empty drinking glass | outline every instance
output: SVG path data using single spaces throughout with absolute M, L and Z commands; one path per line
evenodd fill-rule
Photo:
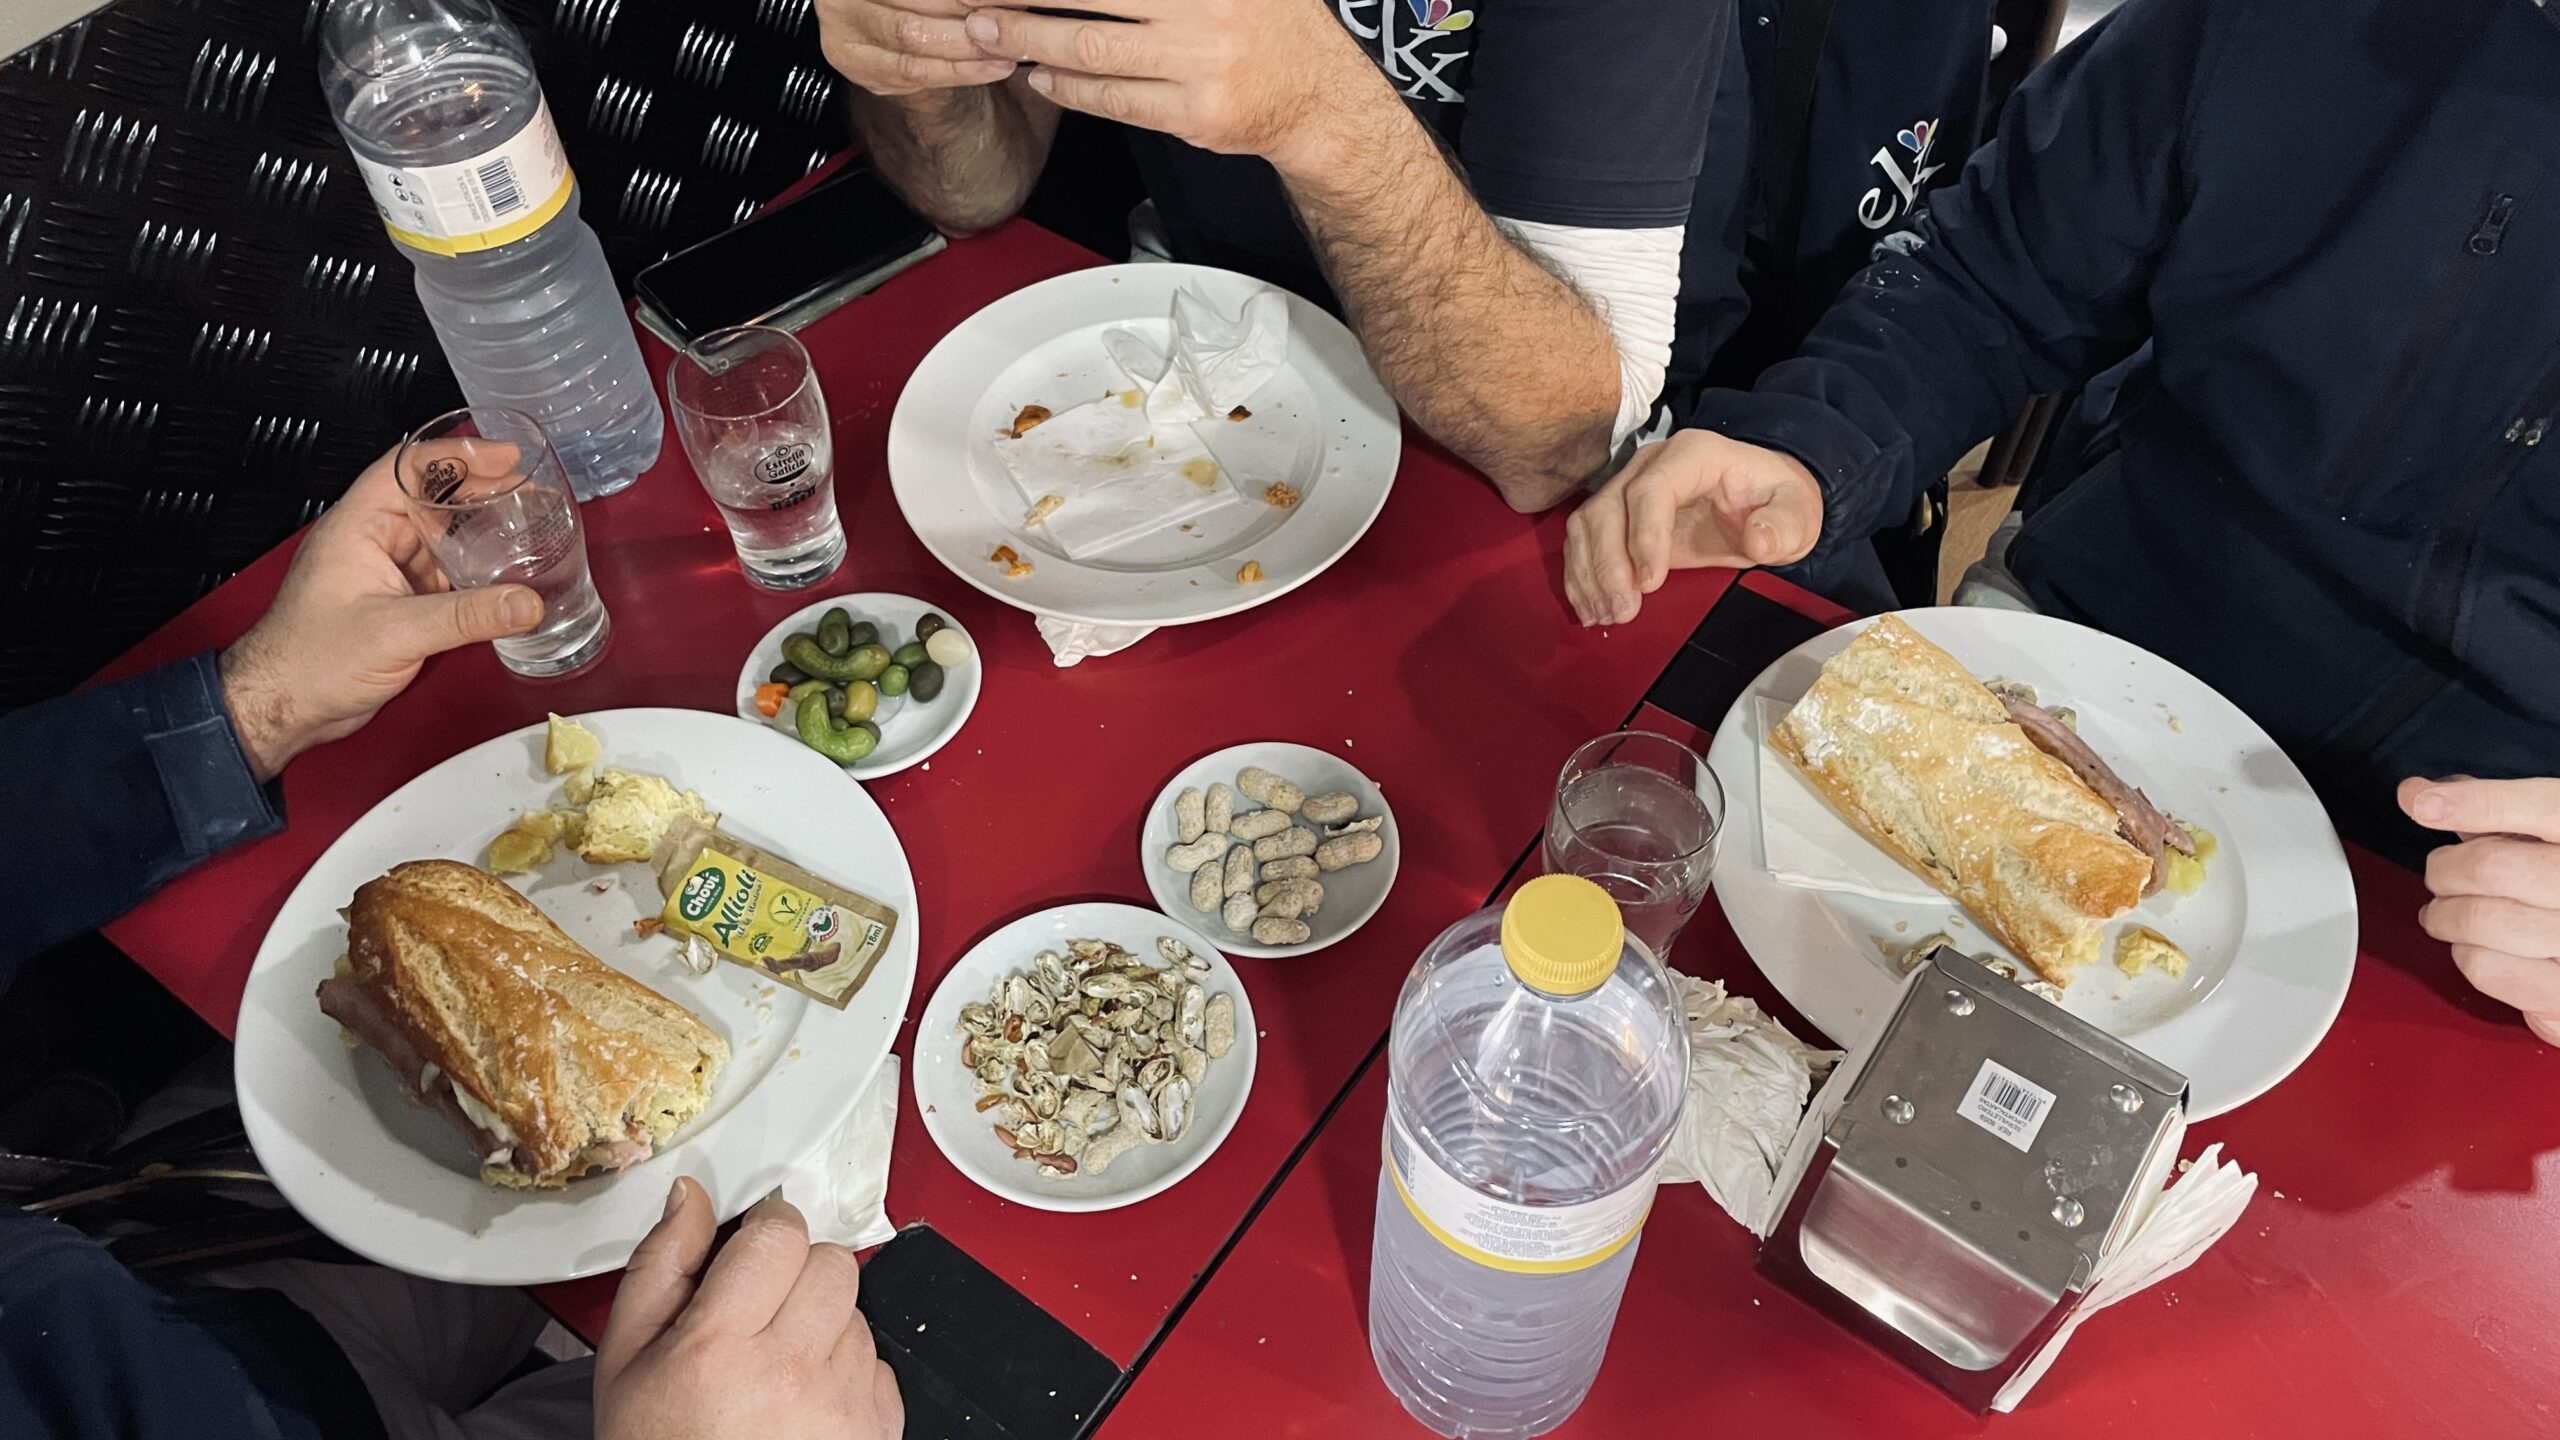
M 832 576 L 844 557 L 847 543 L 837 518 L 828 414 L 809 355 L 791 333 L 768 326 L 740 326 L 707 334 L 674 359 L 668 390 L 679 436 L 697 474 L 728 526 L 747 579 L 776 591 L 805 588 Z
M 1618 902 L 1628 933 L 1642 941 L 1656 957 L 1666 957 L 1674 939 L 1693 914 L 1709 888 L 1725 803 L 1721 785 L 1706 760 L 1678 741 L 1650 731 L 1622 731 L 1587 742 L 1571 755 L 1560 775 L 1542 849 L 1546 872 L 1580 875 L 1599 884 Z
M 501 407 L 465 407 L 427 421 L 403 440 L 394 468 L 409 511 L 440 568 L 456 589 L 515 582 L 533 588 L 545 606 L 542 622 L 530 633 L 494 642 L 501 661 L 512 670 L 528 676 L 558 676 L 585 666 L 603 652 L 610 620 L 592 581 L 575 497 L 564 469 L 540 425 L 525 412 Z

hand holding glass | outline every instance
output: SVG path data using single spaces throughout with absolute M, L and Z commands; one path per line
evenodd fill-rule
M 466 407 L 429 420 L 403 441 L 394 468 L 407 509 L 438 566 L 458 590 L 511 582 L 533 588 L 546 606 L 542 622 L 528 634 L 494 642 L 501 661 L 519 674 L 550 677 L 579 669 L 602 654 L 610 620 L 592 581 L 576 499 L 561 464 L 539 424 L 521 411 L 498 407 Z

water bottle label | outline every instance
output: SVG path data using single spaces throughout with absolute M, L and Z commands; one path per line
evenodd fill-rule
M 545 100 L 527 125 L 494 148 L 460 162 L 419 166 L 387 166 L 358 154 L 353 156 L 392 238 L 412 248 L 448 256 L 498 248 L 534 233 L 566 207 L 573 178 Z
M 1386 1163 L 1404 1204 L 1423 1228 L 1452 1250 L 1487 1267 L 1522 1274 L 1563 1274 L 1600 1264 L 1616 1254 L 1640 1232 L 1654 1197 L 1660 1163 L 1620 1190 L 1594 1200 L 1567 1205 L 1531 1206 L 1487 1196 L 1444 1170 L 1415 1141 L 1400 1116 L 1392 1113 L 1386 1139 Z

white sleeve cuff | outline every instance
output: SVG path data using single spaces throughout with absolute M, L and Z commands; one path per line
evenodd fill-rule
M 1553 267 L 1594 304 L 1612 334 L 1619 356 L 1620 395 L 1611 438 L 1613 454 L 1644 427 L 1665 384 L 1676 326 L 1684 226 L 1620 229 L 1549 224 L 1496 217 L 1496 222 L 1509 236 Z

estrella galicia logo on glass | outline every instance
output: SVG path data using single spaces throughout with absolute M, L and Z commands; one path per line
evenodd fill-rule
M 812 458 L 812 447 L 804 443 L 792 442 L 780 445 L 758 459 L 754 467 L 758 481 L 769 486 L 784 486 L 796 481 L 808 471 Z

